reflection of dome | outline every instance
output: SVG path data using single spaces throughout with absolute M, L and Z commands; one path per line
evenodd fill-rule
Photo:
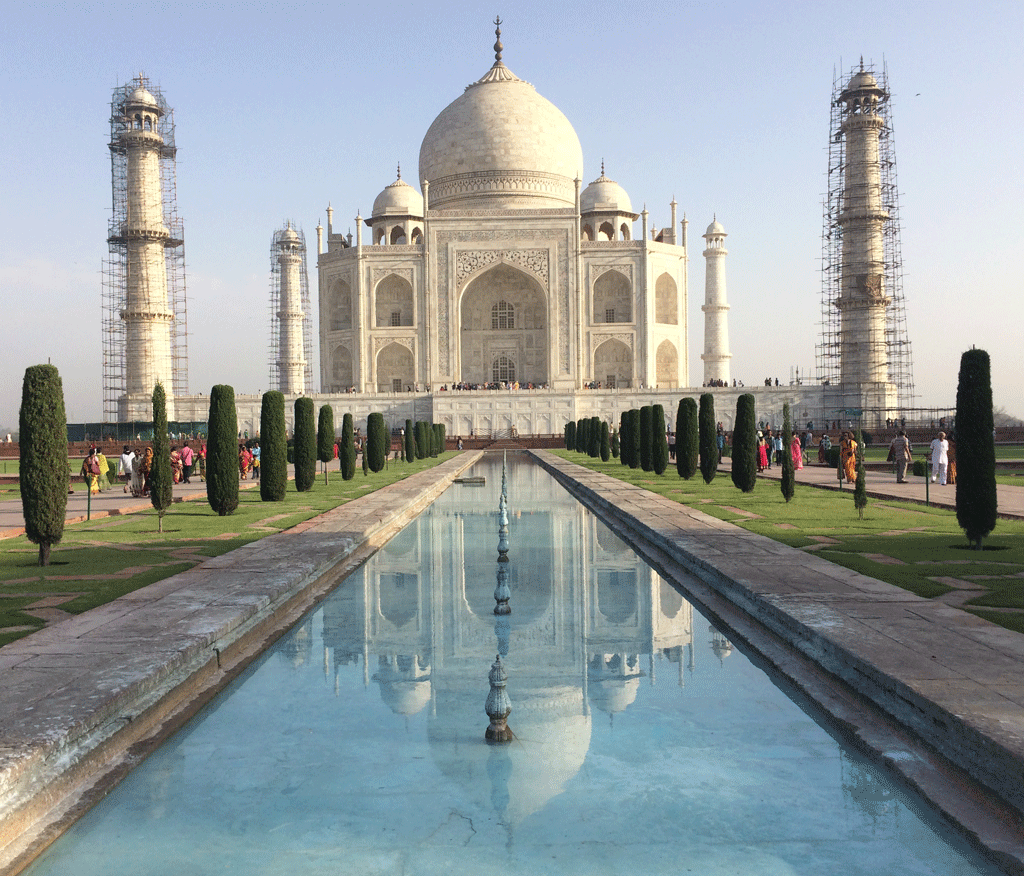
M 640 675 L 639 664 L 634 654 L 624 661 L 622 654 L 602 655 L 593 655 L 588 662 L 587 674 L 588 678 L 588 700 L 596 708 L 610 715 L 623 711 L 635 701 L 639 689 Z
M 410 716 L 416 714 L 430 701 L 431 693 L 430 666 L 421 658 L 405 656 L 391 657 L 380 656 L 378 670 L 372 678 L 379 684 L 381 700 L 395 713 Z
M 419 160 L 420 179 L 429 182 L 429 202 L 432 209 L 468 202 L 495 207 L 573 207 L 575 203 L 575 180 L 583 170 L 582 145 L 569 121 L 552 103 L 538 94 L 532 85 L 517 78 L 499 59 L 487 74 L 468 88 L 436 117 L 422 141 Z
M 373 205 L 372 217 L 386 216 L 409 216 L 422 219 L 424 211 L 424 204 L 423 199 L 419 192 L 399 177 L 378 195 Z
M 633 213 L 630 200 L 624 189 L 616 182 L 606 177 L 603 171 L 601 177 L 589 184 L 581 194 L 581 214 L 598 211 L 604 212 Z

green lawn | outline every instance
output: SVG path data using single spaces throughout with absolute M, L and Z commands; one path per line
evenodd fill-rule
M 953 511 L 897 501 L 870 500 L 862 520 L 854 507 L 852 490 L 833 491 L 797 484 L 793 501 L 785 503 L 777 480 L 759 479 L 753 493 L 745 494 L 734 487 L 727 471 L 720 471 L 710 485 L 705 485 L 699 473 L 689 481 L 681 480 L 672 464 L 662 476 L 623 467 L 616 459 L 605 463 L 575 452 L 556 450 L 557 455 L 797 548 L 810 549 L 832 562 L 930 598 L 961 589 L 968 595 L 964 609 L 1001 608 L 1010 612 L 975 611 L 979 616 L 1024 633 L 1024 521 L 999 520 L 981 552 L 970 550 Z
M 290 480 L 284 502 L 261 502 L 258 488 L 240 491 L 237 512 L 221 518 L 205 501 L 197 500 L 172 505 L 163 518 L 163 534 L 157 532 L 158 517 L 152 509 L 122 516 L 105 517 L 66 527 L 62 542 L 52 548 L 50 567 L 37 566 L 38 548 L 23 537 L 0 540 L 0 646 L 42 627 L 43 621 L 24 613 L 25 608 L 48 597 L 63 611 L 80 613 L 191 567 L 209 557 L 217 556 L 272 533 L 279 532 L 377 489 L 434 466 L 452 456 L 453 452 L 407 464 L 391 461 L 383 472 L 366 475 L 358 468 L 353 480 L 345 482 L 337 468 L 330 472 L 327 487 L 321 473 L 311 491 L 298 494 Z

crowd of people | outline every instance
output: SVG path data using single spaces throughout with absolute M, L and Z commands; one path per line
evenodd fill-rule
M 117 467 L 116 477 L 123 482 L 123 492 L 138 498 L 149 497 L 154 458 L 152 446 L 134 449 L 129 445 L 124 445 Z M 169 454 L 173 483 L 191 483 L 191 478 L 198 463 L 200 477 L 205 480 L 206 444 L 201 442 L 198 451 L 194 450 L 187 439 L 180 448 L 176 445 L 171 446 Z M 93 444 L 84 459 L 80 471 L 88 490 L 94 494 L 112 488 L 110 466 L 104 454 Z

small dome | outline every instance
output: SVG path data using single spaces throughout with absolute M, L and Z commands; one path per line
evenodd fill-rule
M 715 219 L 708 227 L 704 237 L 714 236 L 727 236 L 724 227 Z
M 126 101 L 126 105 L 137 106 L 143 106 L 158 109 L 158 103 L 154 96 L 144 87 L 140 84 L 131 94 Z
M 854 90 L 866 88 L 874 89 L 878 88 L 877 78 L 870 72 L 862 70 L 853 76 L 847 86 L 847 90 Z
M 286 242 L 295 243 L 299 242 L 299 236 L 295 230 L 289 225 L 281 236 L 281 241 Z
M 586 187 L 581 194 L 581 213 L 585 214 L 593 212 L 612 212 L 633 214 L 631 203 L 628 194 L 618 183 L 606 177 L 602 168 L 602 175 Z
M 424 213 L 424 205 L 423 198 L 417 190 L 402 180 L 400 176 L 395 181 L 389 185 L 378 195 L 373 204 L 372 217 L 385 216 L 410 216 L 422 218 Z

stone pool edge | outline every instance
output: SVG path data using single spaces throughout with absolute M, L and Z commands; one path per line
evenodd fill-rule
M 1024 803 L 1024 685 L 1019 678 L 1024 661 L 1024 638 L 964 612 L 934 603 L 682 505 L 540 450 L 529 452 L 562 485 L 658 566 L 679 566 L 751 624 L 762 627 L 782 645 L 795 650 L 821 672 L 798 667 L 770 642 L 763 656 L 793 684 L 922 794 L 941 817 L 957 828 L 969 842 L 1010 873 L 1024 874 L 1024 838 L 1020 827 Z M 849 694 L 867 701 L 891 727 L 866 726 Z M 941 757 L 909 756 L 897 743 L 901 732 L 910 744 L 922 742 Z M 974 652 L 965 667 L 951 667 L 967 648 Z M 956 770 L 978 783 L 976 788 L 961 787 Z
M 1 648 L 0 663 L 6 684 L 0 687 L 0 821 L 0 874 L 16 874 L 163 740 L 186 721 L 335 586 L 336 579 L 354 569 L 443 492 L 483 455 L 479 452 L 464 453 L 282 532 L 274 534 Z

